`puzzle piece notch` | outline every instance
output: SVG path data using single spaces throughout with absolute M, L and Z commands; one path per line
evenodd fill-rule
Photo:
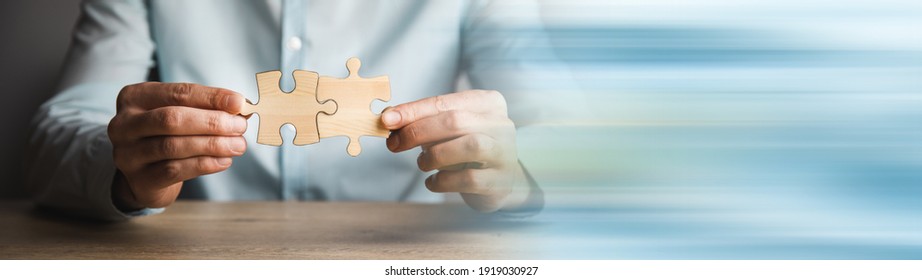
M 349 136 L 349 143 L 347 149 L 348 154 L 354 157 L 360 154 L 362 149 L 359 140 L 360 136 L 367 136 L 388 137 L 390 131 L 386 129 L 380 119 L 379 115 L 372 113 L 371 108 L 371 102 L 376 99 L 386 102 L 391 99 L 389 78 L 384 76 L 369 78 L 363 78 L 358 74 L 362 61 L 354 57 L 347 60 L 346 67 L 350 74 L 345 79 L 324 76 L 319 78 L 317 94 L 318 99 L 323 101 L 334 100 L 337 104 L 337 110 L 335 114 L 318 116 L 317 121 L 320 139 L 339 136 Z
M 334 114 L 337 110 L 337 104 L 333 101 L 318 102 L 317 95 L 317 87 L 319 79 L 319 74 L 311 71 L 295 70 L 293 74 L 296 88 L 290 93 L 285 93 L 280 88 L 281 71 L 273 71 L 261 72 L 256 75 L 259 94 L 259 102 L 255 104 L 248 100 L 244 105 L 241 114 L 247 116 L 256 113 L 260 116 L 257 138 L 257 143 L 276 146 L 281 146 L 283 142 L 281 135 L 281 128 L 285 123 L 292 124 L 296 129 L 296 135 L 293 141 L 294 145 L 305 145 L 319 142 L 319 134 L 317 124 L 317 117 L 320 112 L 327 114 Z

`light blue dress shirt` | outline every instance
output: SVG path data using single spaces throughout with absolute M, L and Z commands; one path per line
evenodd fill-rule
M 457 80 L 466 75 L 471 87 L 499 90 L 507 99 L 511 118 L 520 126 L 534 123 L 550 113 L 545 103 L 553 98 L 528 85 L 528 72 L 535 67 L 515 55 L 533 46 L 546 46 L 536 4 L 531 1 L 471 1 L 451 0 L 429 1 L 404 0 L 396 1 L 253 1 L 199 0 L 117 1 L 84 1 L 58 94 L 42 106 L 34 121 L 27 178 L 38 204 L 61 209 L 77 215 L 112 220 L 157 212 L 163 209 L 146 209 L 137 213 L 122 213 L 113 206 L 110 187 L 116 170 L 112 158 L 112 146 L 106 133 L 108 121 L 115 115 L 115 98 L 123 86 L 148 80 L 152 66 L 162 82 L 189 82 L 233 90 L 254 101 L 258 99 L 254 73 L 279 69 L 284 73 L 280 87 L 288 92 L 295 86 L 290 74 L 296 69 L 307 69 L 329 76 L 346 77 L 345 60 L 354 56 L 363 59 L 362 76 L 389 75 L 393 99 L 386 104 L 377 101 L 371 108 L 377 112 L 387 106 L 456 91 Z M 282 148 L 255 144 L 257 118 L 253 117 L 245 136 L 249 144 L 246 154 L 236 159 L 228 170 L 186 182 L 181 197 L 215 200 L 347 200 L 443 202 L 446 196 L 429 192 L 422 183 L 426 175 L 416 168 L 417 150 L 396 154 L 387 151 L 383 138 L 362 138 L 363 154 L 354 158 L 346 155 L 347 138 L 329 138 L 309 146 L 292 146 L 293 127 L 282 129 L 286 143 Z M 553 58 L 548 49 L 528 50 L 531 56 Z

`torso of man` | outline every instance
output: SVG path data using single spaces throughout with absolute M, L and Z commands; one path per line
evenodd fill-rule
M 280 69 L 283 73 L 281 88 L 288 92 L 295 86 L 290 73 L 296 69 L 315 71 L 323 76 L 344 77 L 348 74 L 344 65 L 349 56 L 362 58 L 361 76 L 388 75 L 391 82 L 392 100 L 387 103 L 374 101 L 372 111 L 378 112 L 385 107 L 453 91 L 458 77 L 461 31 L 467 4 L 463 1 L 150 1 L 148 9 L 151 37 L 156 47 L 156 64 L 162 82 L 190 82 L 233 90 L 256 102 L 258 98 L 255 73 Z M 359 157 L 350 157 L 344 152 L 349 139 L 344 137 L 328 138 L 309 146 L 292 146 L 290 142 L 295 133 L 292 127 L 283 127 L 282 134 L 287 143 L 282 148 L 256 144 L 257 116 L 249 119 L 246 135 L 249 150 L 226 171 L 198 178 L 187 183 L 180 197 L 217 200 L 264 199 L 309 200 L 370 200 L 436 202 L 443 200 L 443 195 L 428 192 L 422 183 L 425 175 L 416 168 L 417 150 L 396 154 L 388 152 L 383 138 L 365 137 L 361 139 L 363 150 Z

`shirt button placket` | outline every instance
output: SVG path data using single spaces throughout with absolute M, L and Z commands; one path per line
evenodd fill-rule
M 302 42 L 301 38 L 293 36 L 288 39 L 287 46 L 288 47 L 290 51 L 300 51 L 302 47 Z
M 294 70 L 301 68 L 303 62 L 302 57 L 303 43 L 302 39 L 305 12 L 303 0 L 283 0 L 281 20 L 281 55 L 281 65 L 282 77 L 280 83 L 282 90 L 289 91 L 295 88 L 295 84 L 292 75 Z M 306 185 L 306 153 L 303 148 L 298 148 L 289 143 L 283 143 L 280 152 L 281 199 L 286 200 L 298 199 L 298 190 Z

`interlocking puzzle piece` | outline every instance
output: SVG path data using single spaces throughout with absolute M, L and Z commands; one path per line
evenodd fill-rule
M 337 109 L 335 114 L 318 116 L 317 121 L 320 138 L 326 138 L 340 136 L 347 136 L 350 140 L 347 149 L 348 154 L 354 157 L 361 153 L 361 146 L 359 140 L 360 136 L 367 136 L 388 137 L 389 132 L 381 121 L 379 115 L 372 113 L 370 106 L 375 98 L 386 102 L 390 100 L 390 86 L 388 76 L 369 78 L 361 78 L 358 73 L 361 66 L 361 60 L 353 57 L 348 60 L 346 64 L 349 74 L 347 78 L 320 77 L 317 92 L 318 100 L 324 101 L 331 100 L 336 101 Z
M 290 93 L 285 93 L 278 87 L 282 73 L 278 71 L 261 72 L 256 75 L 259 93 L 259 100 L 257 104 L 253 104 L 249 100 L 244 104 L 241 114 L 247 116 L 255 113 L 259 114 L 260 120 L 257 137 L 257 143 L 277 146 L 281 146 L 283 142 L 280 132 L 281 126 L 287 123 L 294 125 L 296 129 L 296 135 L 293 141 L 293 145 L 305 145 L 319 142 L 319 136 L 317 124 L 317 115 L 321 112 L 331 114 L 337 111 L 335 102 L 318 102 L 317 95 L 317 88 L 319 73 L 301 70 L 295 70 L 293 76 L 297 87 Z

